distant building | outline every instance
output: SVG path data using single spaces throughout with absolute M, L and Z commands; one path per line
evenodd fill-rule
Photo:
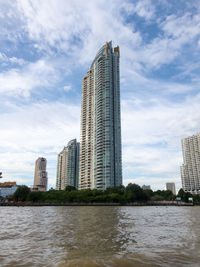
M 167 190 L 171 191 L 175 196 L 176 194 L 176 192 L 175 183 L 166 183 L 166 190 Z
M 16 182 L 3 182 L 5 183 L 0 183 L 0 196 L 5 198 L 6 196 L 13 195 L 17 189 L 18 185 L 17 187 Z
M 57 170 L 56 190 L 64 190 L 67 185 L 73 186 L 77 188 L 78 188 L 78 184 L 79 166 L 79 149 L 80 147 L 79 142 L 76 141 L 76 139 L 72 139 L 67 145 L 58 155 Z
M 143 185 L 142 188 L 144 190 L 151 190 L 151 186 L 149 185 Z
M 47 189 L 47 183 L 48 181 L 46 169 L 47 162 L 45 158 L 41 157 L 37 159 L 35 165 L 35 169 L 34 182 L 33 191 L 46 191 Z
M 183 190 L 186 192 L 189 192 L 193 194 L 200 194 L 200 133 L 197 134 L 183 139 L 182 138 L 182 142 L 183 162 L 184 162 L 182 166 L 181 167 L 181 177 Z

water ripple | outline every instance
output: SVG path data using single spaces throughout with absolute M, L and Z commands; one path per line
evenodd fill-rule
M 22 266 L 26 267 L 33 266 L 42 267 L 87 266 L 190 266 L 199 266 L 200 256 L 199 257 L 200 237 L 200 207 L 85 207 L 0 207 L 0 249 L 0 266 L 5 267 Z

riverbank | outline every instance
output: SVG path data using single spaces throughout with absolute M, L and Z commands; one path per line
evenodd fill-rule
M 122 203 L 79 203 L 75 202 L 69 203 L 64 203 L 46 202 L 42 203 L 42 202 L 4 202 L 0 203 L 0 206 L 194 206 L 194 204 L 192 203 L 188 203 L 180 201 L 148 201 L 146 202 L 137 202 L 121 204 Z

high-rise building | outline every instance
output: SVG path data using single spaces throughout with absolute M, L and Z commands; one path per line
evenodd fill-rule
M 68 184 L 69 185 L 78 188 L 78 184 L 79 166 L 79 143 L 75 140 L 77 139 L 72 139 L 67 145 L 58 155 L 57 170 L 56 190 L 64 190 Z
M 183 139 L 182 140 L 182 145 L 183 159 L 184 163 L 181 167 L 181 172 L 182 186 L 184 191 L 196 194 L 200 193 L 200 133 L 197 134 Z
M 42 191 L 46 191 L 47 189 L 47 181 L 48 181 L 46 169 L 47 162 L 45 158 L 41 157 L 39 157 L 36 161 L 35 166 L 34 183 L 33 190 Z
M 83 189 L 94 188 L 103 190 L 109 187 L 118 186 L 122 184 L 122 173 L 121 150 L 121 130 L 120 107 L 120 88 L 119 65 L 119 58 L 120 56 L 119 47 L 112 48 L 112 41 L 104 45 L 97 53 L 87 74 L 82 81 L 82 96 L 81 119 L 81 130 L 80 153 L 79 182 L 79 189 Z
M 176 196 L 176 192 L 175 183 L 171 182 L 173 183 L 168 183 L 170 182 L 166 183 L 166 190 L 168 190 L 172 192 L 174 196 L 175 194 Z

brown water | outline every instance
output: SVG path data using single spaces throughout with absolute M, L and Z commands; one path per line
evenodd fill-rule
M 22 266 L 26 267 L 31 266 L 54 266 L 58 267 L 71 266 L 128 266 L 200 266 L 200 207 L 0 207 L 0 267 Z

